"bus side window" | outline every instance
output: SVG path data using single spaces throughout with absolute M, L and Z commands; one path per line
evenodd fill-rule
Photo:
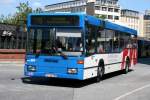
M 126 48 L 131 48 L 131 43 L 130 36 L 125 33 L 121 32 L 123 33 L 120 33 L 120 42 L 119 40 L 120 47 L 120 51 L 124 50 Z
M 120 50 L 121 52 L 124 48 L 124 38 L 122 37 L 120 37 L 120 44 L 119 42 L 120 46 Z
M 132 39 L 132 44 L 133 48 L 137 48 L 137 37 L 134 36 Z
M 105 31 L 103 30 L 104 31 L 99 31 L 97 34 L 97 52 L 101 54 L 104 53 L 105 53 L 105 48 L 104 50 L 105 45 L 104 47 L 105 41 Z
M 98 51 L 98 53 L 104 53 L 104 51 L 105 53 L 104 48 L 102 44 L 99 44 Z
M 116 31 L 114 33 L 113 40 L 113 44 L 112 42 L 113 46 L 113 52 L 119 52 L 120 50 L 120 44 L 119 43 L 120 39 L 119 41 L 120 35 L 120 33 Z
M 112 53 L 113 51 L 113 41 L 114 31 L 110 30 L 105 30 L 105 49 L 107 53 Z
M 86 49 L 87 55 L 90 55 L 95 53 L 96 51 L 96 41 L 95 37 L 96 33 L 96 27 L 89 24 L 87 26 L 87 30 L 86 43 Z

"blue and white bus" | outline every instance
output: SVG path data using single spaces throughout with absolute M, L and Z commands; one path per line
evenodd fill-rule
M 104 21 L 95 17 L 83 14 L 71 13 L 45 13 L 33 14 L 33 13 L 28 15 L 27 24 L 28 31 L 27 42 L 26 60 L 24 68 L 25 76 L 34 77 L 42 77 L 59 78 L 72 79 L 83 80 L 96 77 L 99 82 L 103 75 L 109 73 L 116 71 L 123 70 L 125 73 L 136 64 L 137 57 L 136 42 L 137 31 L 126 27 L 122 26 L 106 21 Z
M 146 58 L 150 57 L 150 40 L 146 38 L 138 38 L 138 58 L 145 58 L 148 57 Z

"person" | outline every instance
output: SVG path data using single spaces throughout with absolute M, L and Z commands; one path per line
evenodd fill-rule
M 98 48 L 98 52 L 100 53 L 104 53 L 104 50 L 103 45 L 100 44 Z
M 65 48 L 59 39 L 57 37 L 56 42 L 56 47 L 58 50 L 59 51 L 65 50 Z
M 73 50 L 78 51 L 83 51 L 81 39 L 77 39 L 75 44 L 74 47 L 75 49 Z
M 132 44 L 130 43 L 128 43 L 127 46 L 127 48 L 132 48 Z

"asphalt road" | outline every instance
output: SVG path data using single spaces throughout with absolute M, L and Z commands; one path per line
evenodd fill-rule
M 27 78 L 23 78 L 23 65 L 21 64 L 0 64 L 0 100 L 150 100 L 150 59 L 143 59 L 141 60 L 140 60 L 135 69 L 127 74 L 122 74 L 121 72 L 117 72 L 110 74 L 106 75 L 104 79 L 100 83 L 96 83 L 94 79 L 83 81 L 64 80 L 50 79 L 32 79 L 32 82 L 31 80 Z M 22 81 L 25 80 L 25 83 Z

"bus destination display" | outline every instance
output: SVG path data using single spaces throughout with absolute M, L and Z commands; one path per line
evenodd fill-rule
M 31 16 L 31 25 L 37 25 L 52 26 L 78 26 L 79 24 L 79 16 Z

